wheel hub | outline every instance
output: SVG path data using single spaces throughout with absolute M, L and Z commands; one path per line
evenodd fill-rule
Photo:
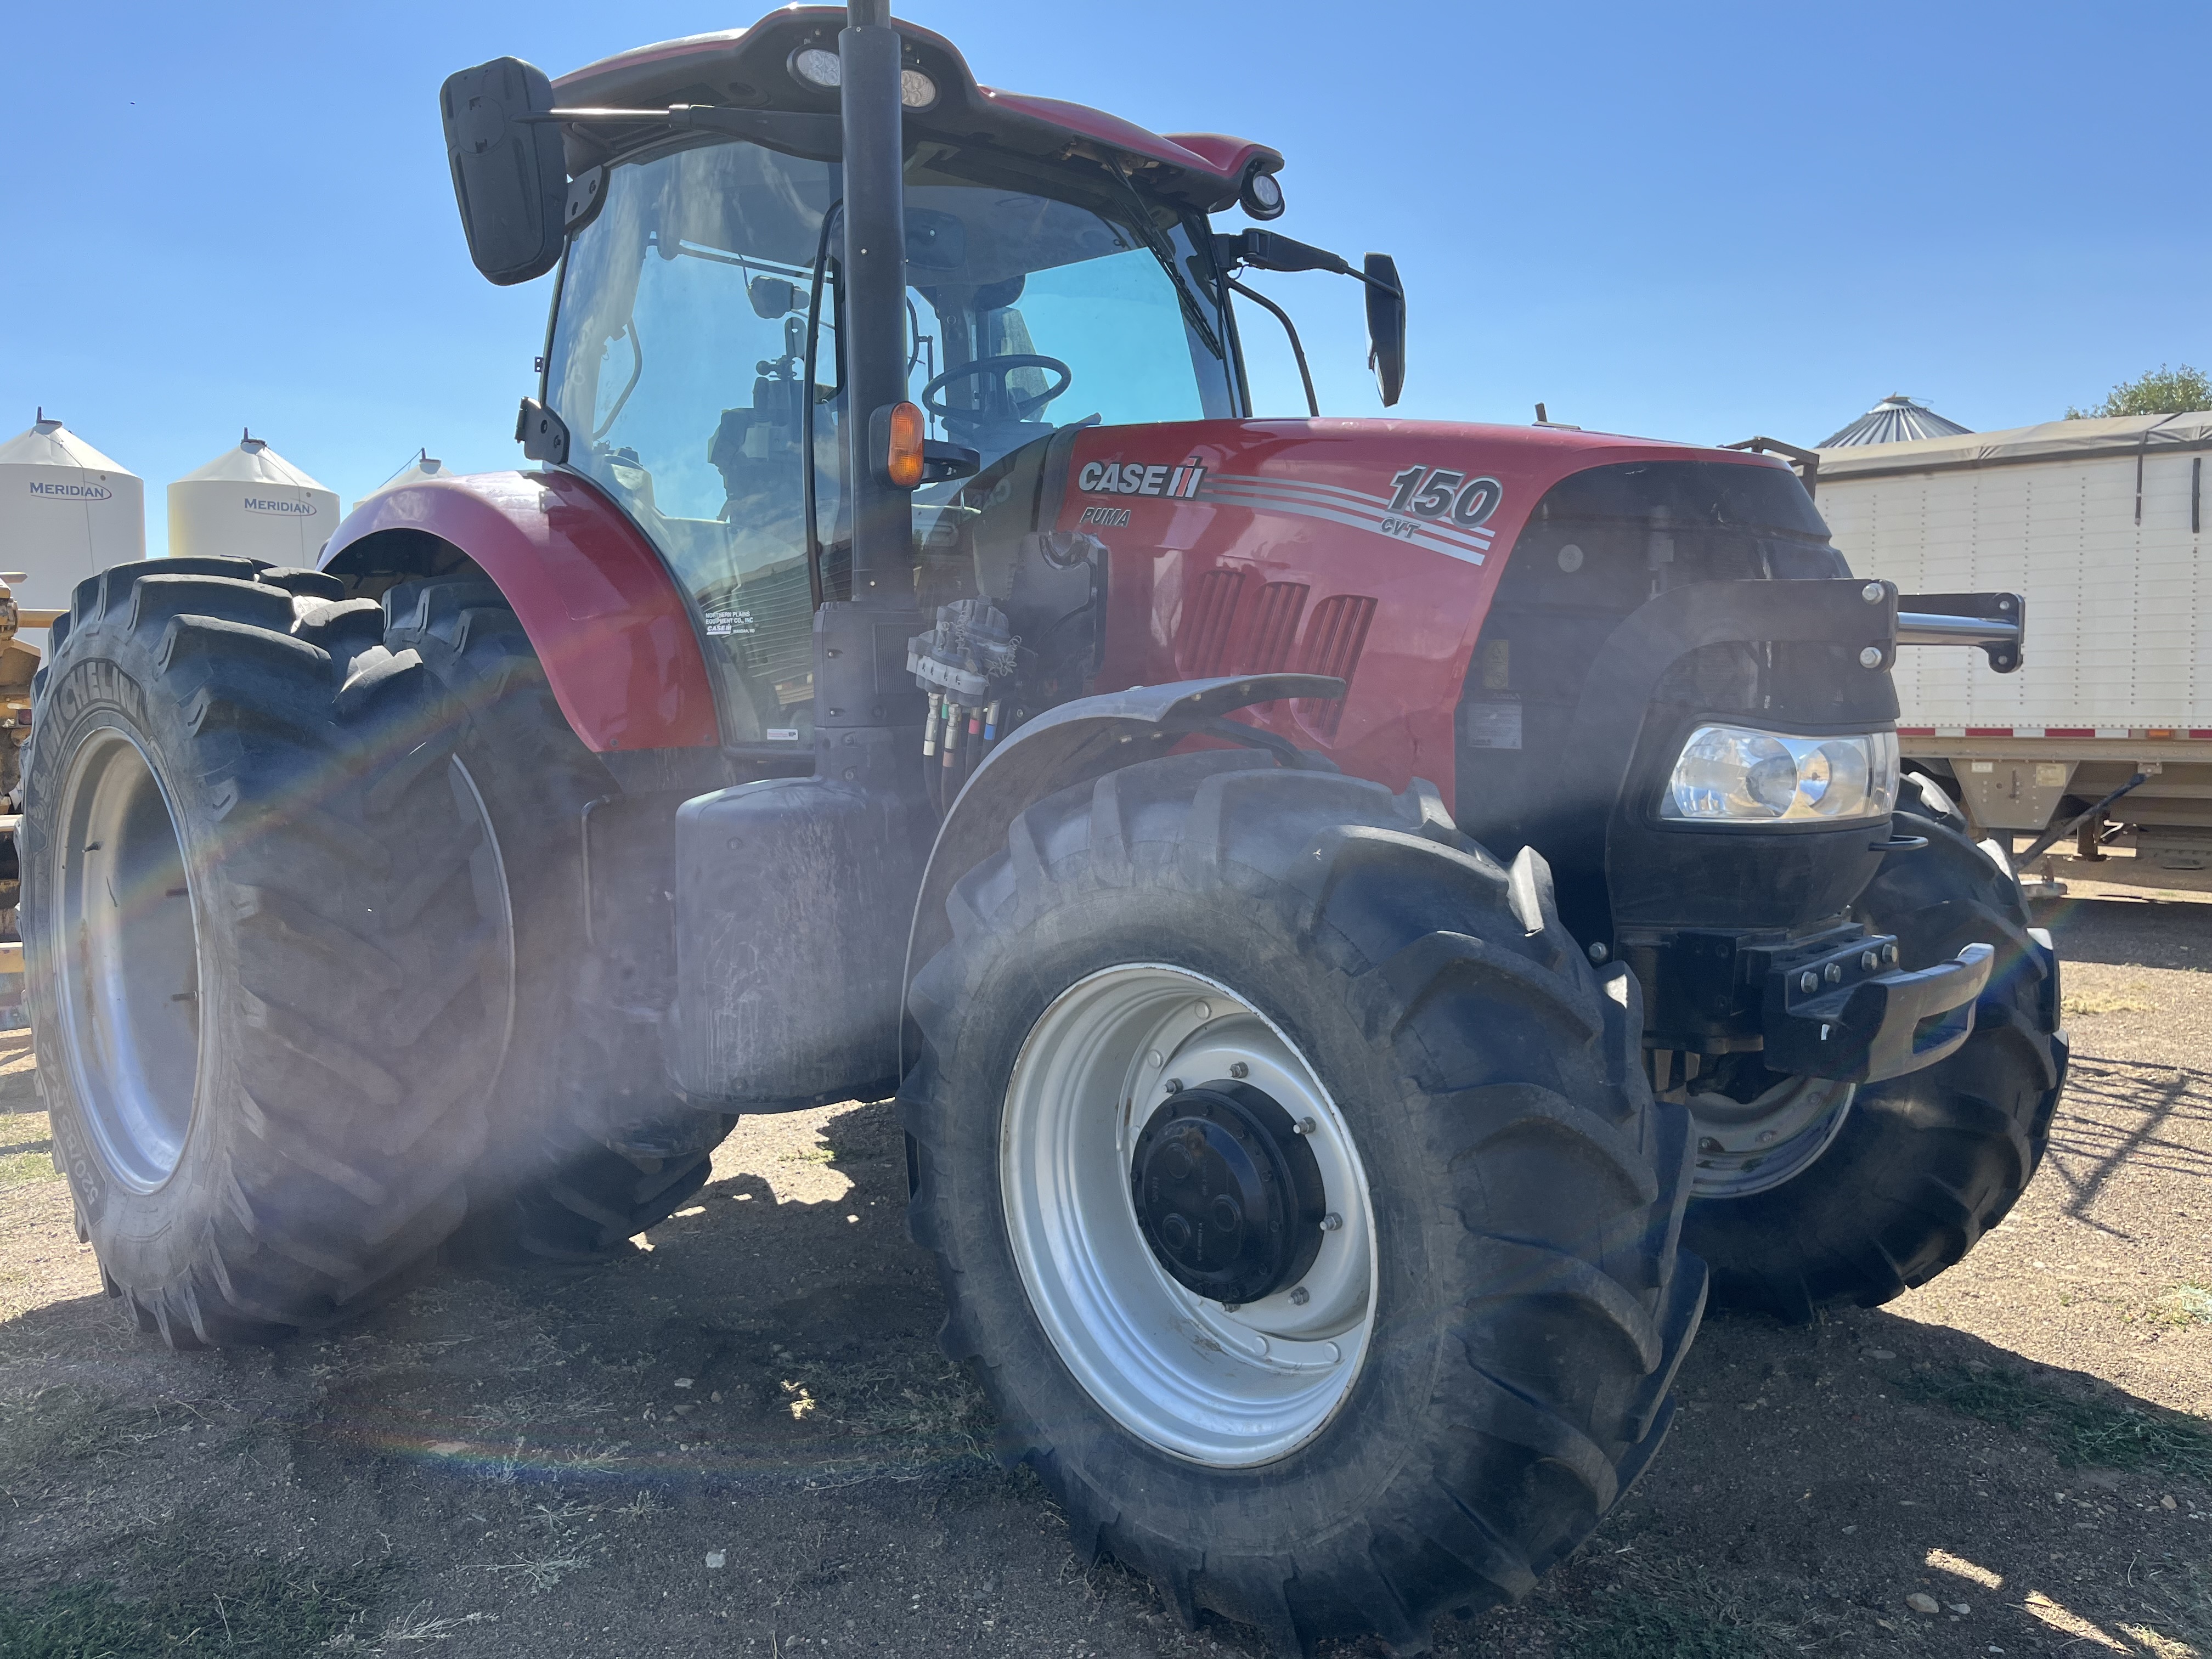
M 1171 1093 L 1139 1133 L 1131 1164 L 1132 1194 L 1143 1237 L 1163 1269 L 1188 1291 L 1233 1307 L 1261 1299 L 1295 1283 L 1313 1263 L 1320 1247 L 1326 1200 L 1319 1164 L 1289 1114 L 1271 1097 L 1247 1084 L 1225 1079 Z

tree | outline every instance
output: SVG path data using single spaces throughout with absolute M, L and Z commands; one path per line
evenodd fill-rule
M 2185 364 L 2171 369 L 2162 363 L 2155 371 L 2148 371 L 2132 380 L 2116 385 L 2101 405 L 2085 410 L 2069 407 L 2068 419 L 2154 415 L 2212 410 L 2212 376 Z

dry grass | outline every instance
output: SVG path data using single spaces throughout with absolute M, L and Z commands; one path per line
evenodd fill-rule
M 2091 1016 L 2124 1012 L 2157 1012 L 2159 1006 L 2147 1000 L 2143 986 L 2128 985 L 2107 991 L 2081 991 L 2066 993 L 2062 1000 L 2062 1012 L 2069 1016 Z
M 70 1584 L 27 1597 L 0 1596 L 0 1652 L 11 1659 L 113 1659 L 207 1651 L 234 1659 L 297 1659 L 318 1650 L 361 1648 L 354 1635 L 384 1565 L 362 1563 L 338 1570 L 319 1569 L 303 1560 L 272 1561 L 263 1556 L 232 1554 L 198 1540 L 193 1526 L 181 1521 L 132 1541 L 131 1563 L 141 1580 L 127 1591 L 105 1580 Z
M 2212 1422 L 2183 1413 L 2075 1398 L 2037 1387 L 2019 1372 L 1998 1370 L 1954 1370 L 1927 1376 L 1908 1375 L 1893 1382 L 1900 1395 L 1923 1403 L 1939 1404 L 1966 1415 L 2041 1439 L 2066 1467 L 2098 1466 L 2123 1469 L 2150 1468 L 2186 1478 L 2212 1480 Z
M 0 1389 L 0 1493 L 18 1497 L 45 1491 L 70 1474 L 70 1466 L 125 1452 L 205 1420 L 194 1403 L 177 1401 L 145 1404 L 129 1402 L 100 1390 L 73 1384 Z
M 61 1179 L 52 1163 L 51 1133 L 44 1113 L 20 1113 L 0 1116 L 0 1189 L 35 1182 L 52 1182 Z
M 2212 1283 L 2203 1279 L 2191 1279 L 2177 1285 L 2156 1299 L 2150 1310 L 2149 1317 L 2156 1322 L 2182 1328 L 2200 1325 L 2212 1325 Z
M 1581 1610 L 1555 1612 L 1551 1620 L 1561 1659 L 1766 1659 L 1784 1652 L 1779 1628 L 1755 1617 L 1740 1597 L 1703 1574 L 1663 1580 L 1640 1574 L 1626 1577 L 1593 1595 Z

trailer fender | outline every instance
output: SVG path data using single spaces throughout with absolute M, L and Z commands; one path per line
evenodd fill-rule
M 380 492 L 349 514 L 326 546 L 320 567 L 340 578 L 366 579 L 415 553 L 423 535 L 447 544 L 478 566 L 508 599 L 538 654 L 559 706 L 580 739 L 594 752 L 715 746 L 720 740 L 712 680 L 690 610 L 659 552 L 616 504 L 576 472 L 550 469 L 425 478 Z
M 910 986 L 914 975 L 951 937 L 945 904 L 953 884 L 1002 843 L 1013 820 L 1030 805 L 1053 793 L 1163 754 L 1216 718 L 1253 703 L 1296 697 L 1329 699 L 1344 696 L 1344 682 L 1329 677 L 1299 673 L 1269 673 L 1144 685 L 1066 702 L 1030 720 L 998 745 L 960 793 L 935 838 L 922 878 L 909 935 L 903 982 Z

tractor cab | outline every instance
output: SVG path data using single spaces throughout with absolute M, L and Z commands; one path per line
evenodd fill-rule
M 724 672 L 726 721 L 732 741 L 811 753 L 813 744 L 810 561 L 818 557 L 827 597 L 844 598 L 852 539 L 843 263 L 833 248 L 842 191 L 840 164 L 747 139 L 649 133 L 607 164 L 589 221 L 572 232 L 553 323 L 544 402 L 568 431 L 568 465 L 599 483 L 653 540 L 692 599 Z M 1097 162 L 1016 160 L 948 143 L 919 145 L 905 166 L 907 369 L 943 473 L 914 495 L 918 532 L 925 544 L 963 477 L 1069 427 L 1129 426 L 1242 415 L 1243 393 L 1205 218 L 1139 193 L 1119 172 Z

